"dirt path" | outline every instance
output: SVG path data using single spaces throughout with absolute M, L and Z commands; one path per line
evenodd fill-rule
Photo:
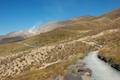
M 104 62 L 97 58 L 99 57 L 97 57 L 98 51 L 93 52 L 89 53 L 89 54 L 85 59 L 85 63 L 88 65 L 86 66 L 92 70 L 92 80 L 120 80 L 120 72 L 111 67 L 110 65 Z

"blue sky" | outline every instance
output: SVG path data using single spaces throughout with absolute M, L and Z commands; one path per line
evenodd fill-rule
M 9 32 L 14 31 L 24 30 L 40 24 L 44 24 L 53 21 L 65 20 L 70 19 L 76 17 L 88 15 L 97 16 L 105 13 L 111 11 L 120 7 L 120 0 L 0 0 L 0 34 L 5 34 Z

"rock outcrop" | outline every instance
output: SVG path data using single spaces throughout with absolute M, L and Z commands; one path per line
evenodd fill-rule
M 67 71 L 65 75 L 61 75 L 55 76 L 49 79 L 50 80 L 91 80 L 92 71 L 84 65 L 86 64 L 82 62 L 84 61 L 78 60 L 75 64 L 68 66 L 68 67 Z
M 112 65 L 110 66 L 116 69 L 116 70 L 120 71 L 120 64 L 115 63 L 111 58 L 107 58 L 101 55 L 98 55 L 98 58 L 102 60 L 110 65 Z

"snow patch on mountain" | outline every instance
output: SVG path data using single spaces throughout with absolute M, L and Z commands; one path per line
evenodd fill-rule
M 40 33 L 44 33 L 55 29 L 59 27 L 62 27 L 63 25 L 57 22 L 51 22 L 53 23 L 49 23 L 44 25 L 38 26 L 34 26 L 31 28 L 30 29 L 21 31 L 8 33 L 7 36 L 10 37 L 22 36 L 23 37 L 29 37 L 40 34 Z

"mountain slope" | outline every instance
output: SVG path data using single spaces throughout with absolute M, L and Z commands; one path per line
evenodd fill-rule
M 45 25 L 41 28 L 34 29 L 32 30 L 33 32 L 28 31 L 8 33 L 7 37 L 1 37 L 1 41 L 7 43 L 5 44 L 0 45 L 0 79 L 5 80 L 48 80 L 52 77 L 60 75 L 64 77 L 66 73 L 66 69 L 71 65 L 75 63 L 76 61 L 85 57 L 89 51 L 96 50 L 100 50 L 100 52 L 99 56 L 101 56 L 107 60 L 107 59 L 111 58 L 114 63 L 119 65 L 120 63 L 119 57 L 120 55 L 120 50 L 119 52 L 120 44 L 120 36 L 119 38 L 120 32 L 120 18 L 119 13 L 120 15 L 120 11 L 119 9 L 110 13 L 100 16 L 95 17 L 93 16 L 86 16 L 65 21 L 58 22 Z
M 117 9 L 113 11 L 104 15 L 104 16 L 114 20 L 115 19 L 119 18 L 120 16 L 120 9 Z

